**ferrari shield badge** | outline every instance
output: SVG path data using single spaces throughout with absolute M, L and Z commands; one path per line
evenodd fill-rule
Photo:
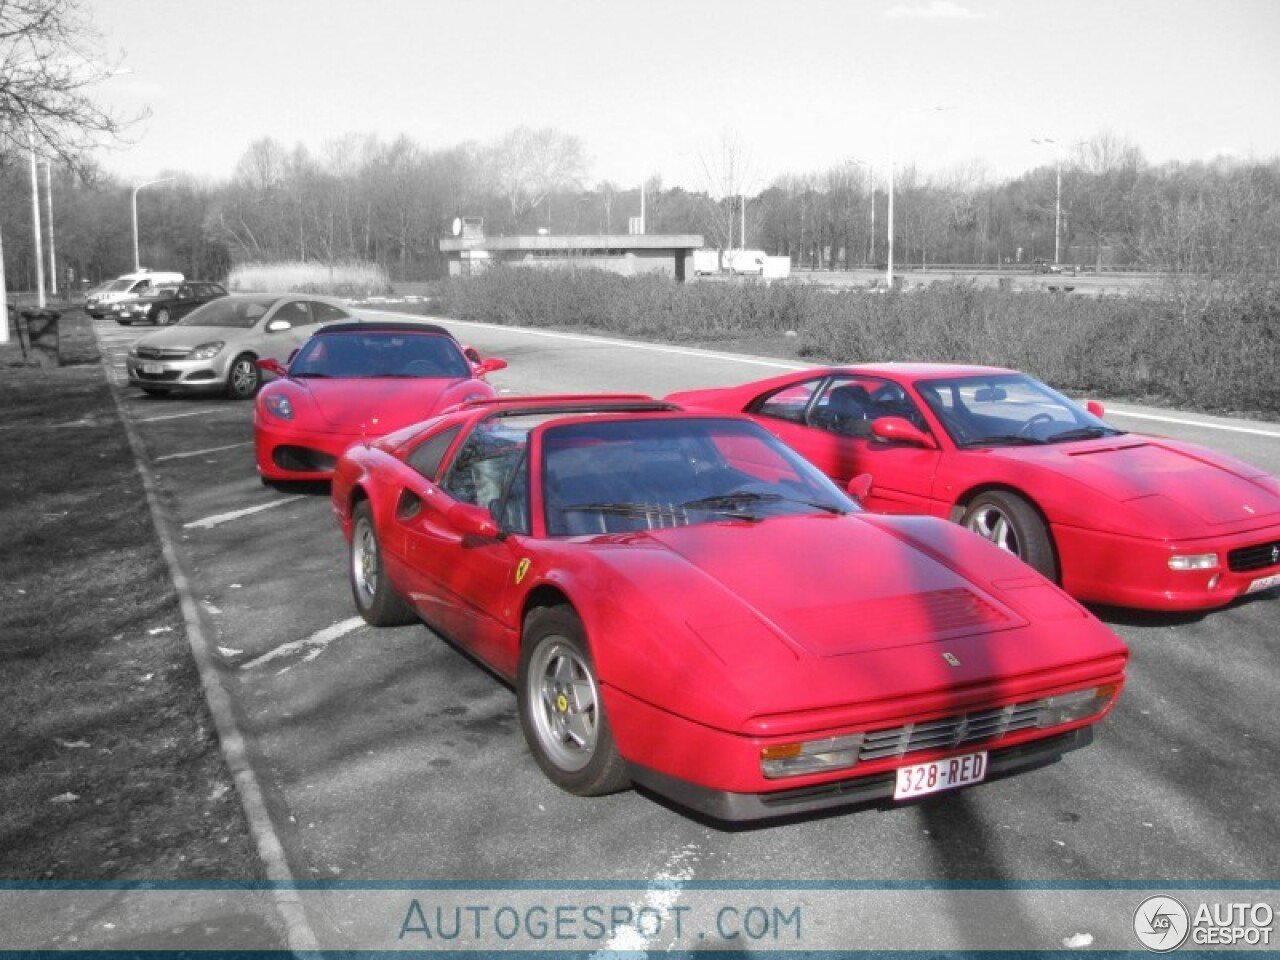
M 520 584 L 527 574 L 531 566 L 531 562 L 529 558 L 522 558 L 518 563 L 515 572 L 515 584 Z

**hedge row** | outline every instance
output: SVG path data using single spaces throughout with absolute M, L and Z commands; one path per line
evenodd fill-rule
M 1060 389 L 1102 397 L 1140 399 L 1186 407 L 1275 417 L 1280 414 L 1280 302 L 1263 286 L 1226 298 L 1205 298 L 1193 311 L 1169 296 L 1090 297 L 1036 291 L 1010 292 L 957 281 L 892 293 L 835 288 L 812 283 L 673 283 L 661 277 L 629 278 L 592 270 L 494 269 L 479 277 L 444 281 L 434 290 L 436 310 L 457 319 L 537 327 L 562 327 L 654 340 L 704 343 L 794 333 L 800 355 L 815 362 L 930 361 L 983 363 L 1025 370 Z

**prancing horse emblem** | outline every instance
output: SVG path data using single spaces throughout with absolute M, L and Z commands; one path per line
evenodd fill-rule
M 953 654 L 949 652 L 945 652 L 940 655 L 951 667 L 959 667 L 961 664 L 961 660 Z

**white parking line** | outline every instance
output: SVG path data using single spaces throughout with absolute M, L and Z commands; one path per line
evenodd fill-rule
M 236 511 L 216 515 L 184 524 L 184 529 L 210 529 L 221 524 L 233 521 L 243 517 L 288 504 L 297 500 L 304 499 L 304 495 L 296 495 L 279 500 Z
M 314 648 L 303 658 L 303 662 L 309 662 L 319 656 L 329 643 L 365 625 L 365 620 L 361 617 L 353 617 L 320 630 L 302 639 L 286 643 L 251 660 L 239 665 L 239 669 L 250 669 L 308 647 Z
M 208 415 L 213 413 L 222 412 L 231 408 L 225 407 L 214 407 L 193 411 L 173 414 L 169 414 L 146 418 L 136 419 L 134 423 L 150 423 L 191 417 Z
M 156 457 L 153 462 L 161 462 L 171 460 L 195 457 L 239 448 L 252 445 L 252 441 L 246 441 L 244 442 L 189 452 L 177 453 Z
M 1254 435 L 1276 439 L 1280 439 L 1280 431 L 1213 423 L 1183 418 L 1134 412 L 1108 406 L 1106 410 L 1106 416 L 1115 415 L 1166 423 Z

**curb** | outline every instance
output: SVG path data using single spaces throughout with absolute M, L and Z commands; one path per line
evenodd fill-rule
M 179 602 L 187 638 L 218 737 L 221 753 L 232 777 L 256 847 L 270 882 L 271 897 L 284 928 L 287 948 L 300 957 L 319 953 L 318 942 L 296 889 L 296 882 L 268 810 L 263 791 L 249 759 L 248 743 L 236 719 L 231 697 L 223 687 L 196 601 L 172 535 L 173 523 L 160 499 L 156 477 L 147 464 L 144 443 L 121 401 L 119 388 L 103 365 L 103 351 L 96 323 L 89 319 L 99 354 L 97 366 L 110 391 L 118 419 L 126 434 L 142 483 L 152 521 Z

